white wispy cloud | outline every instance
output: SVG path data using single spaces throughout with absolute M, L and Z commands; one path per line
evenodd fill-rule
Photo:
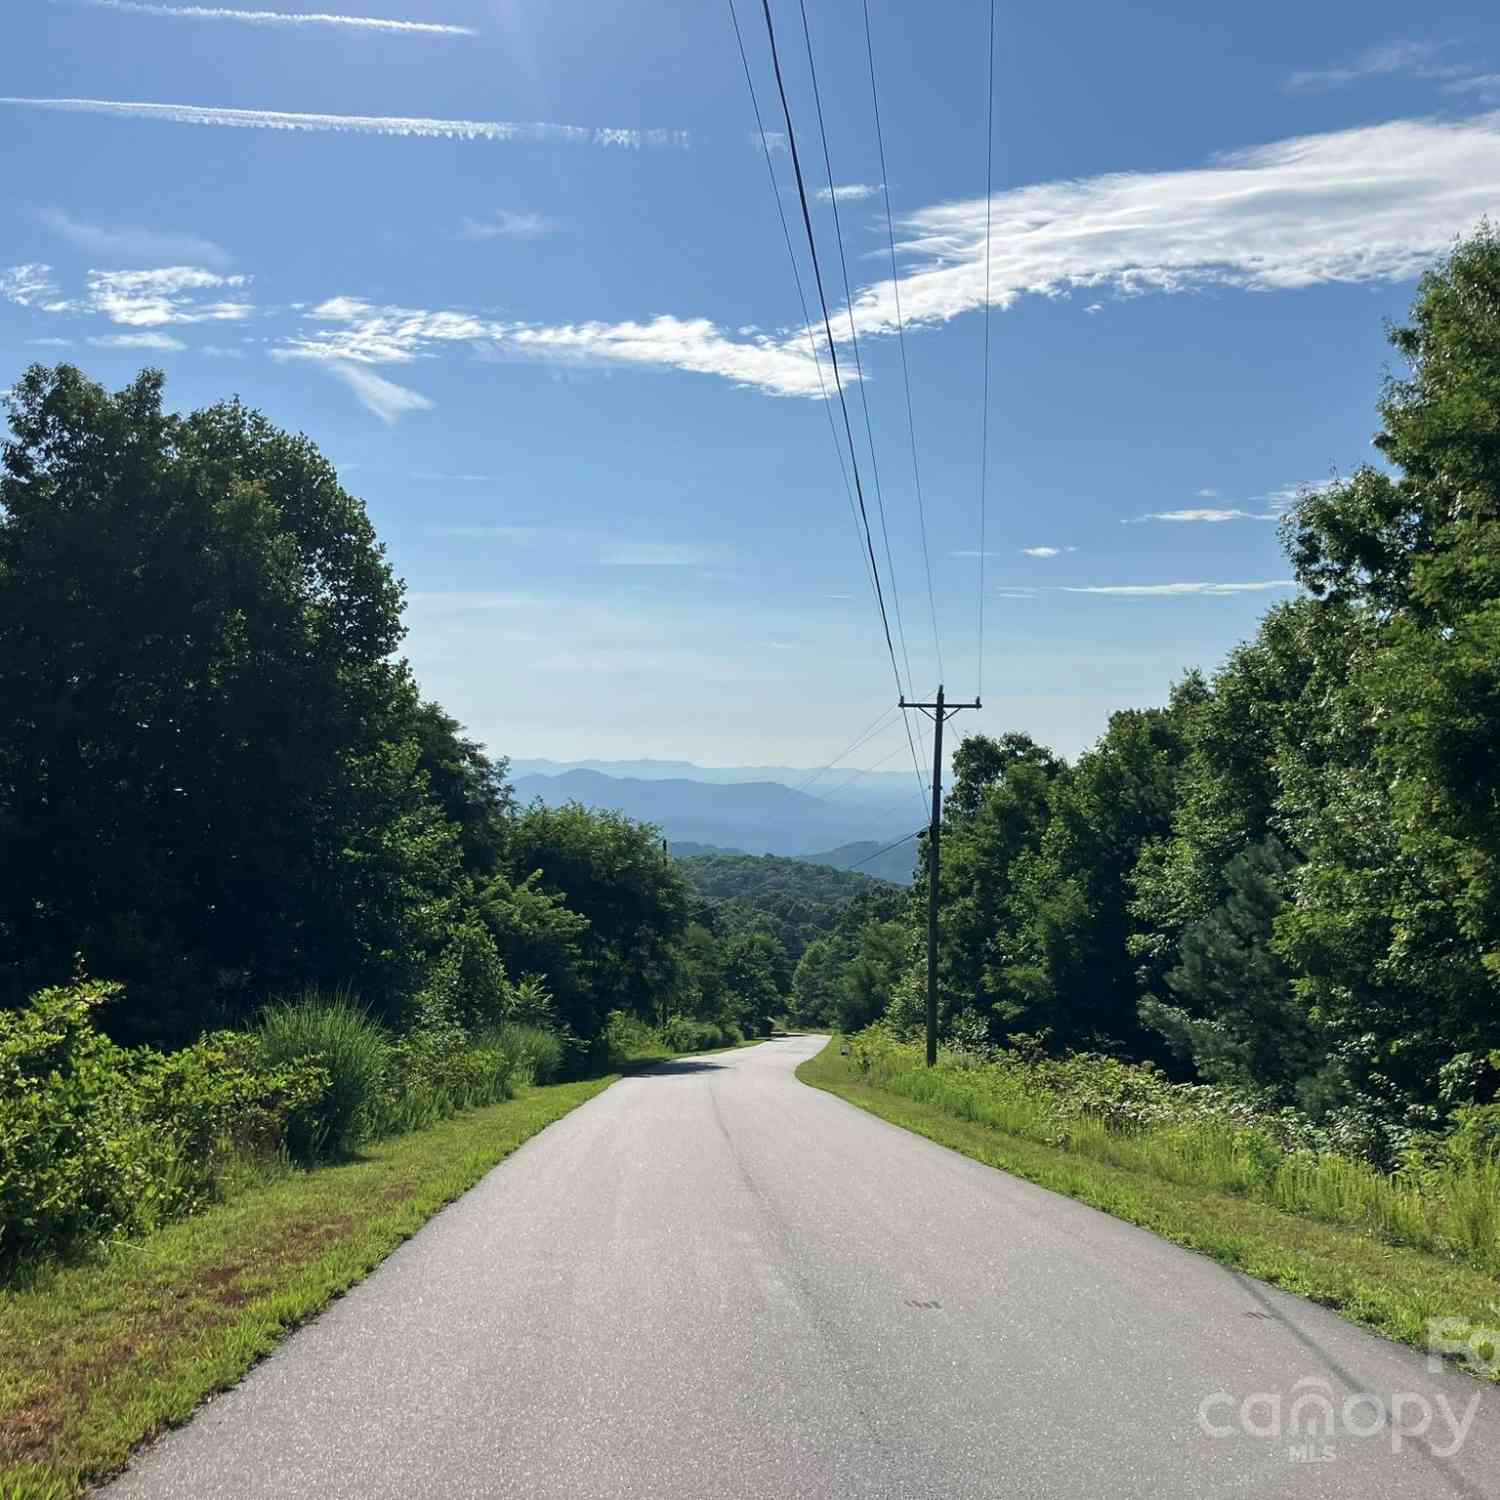
M 767 335 L 750 340 L 736 340 L 707 319 L 684 320 L 662 315 L 648 322 L 586 323 L 553 326 L 498 322 L 459 310 L 427 310 L 373 305 L 355 297 L 331 298 L 306 312 L 308 322 L 326 326 L 292 337 L 272 353 L 281 358 L 303 358 L 367 364 L 403 364 L 434 355 L 443 345 L 466 344 L 487 358 L 528 358 L 609 366 L 623 364 L 713 374 L 778 395 L 818 395 L 818 373 L 806 343 L 793 343 Z
M 285 12 L 147 3 L 143 0 L 84 0 L 94 8 L 165 18 L 236 22 L 266 26 L 316 27 L 329 26 L 396 34 L 473 36 L 479 34 L 468 26 L 318 13 Z
M 0 271 L 0 296 L 22 307 L 34 307 L 41 306 L 62 296 L 60 288 L 51 278 L 51 266 L 41 263 L 25 263 Z
M 434 409 L 434 402 L 419 393 L 389 380 L 362 366 L 343 363 L 331 363 L 326 366 L 329 372 L 349 386 L 361 404 L 388 425 L 393 425 L 402 416 L 410 412 Z
M 1410 120 L 1286 140 L 1221 156 L 1206 166 L 1177 171 L 1116 173 L 1088 179 L 1037 184 L 993 196 L 990 281 L 994 303 L 1006 308 L 1022 295 L 1062 296 L 1081 288 L 1108 286 L 1120 294 L 1179 293 L 1214 284 L 1261 292 L 1336 283 L 1384 282 L 1413 278 L 1496 206 L 1495 182 L 1500 179 L 1500 115 L 1488 114 L 1457 122 Z M 901 282 L 901 306 L 908 325 L 938 324 L 984 305 L 986 200 L 982 197 L 932 206 L 905 218 L 900 249 L 913 265 Z M 855 295 L 860 333 L 896 332 L 894 286 L 887 279 Z
M 210 322 L 240 321 L 249 317 L 254 308 L 244 300 L 199 300 L 193 294 L 205 291 L 238 290 L 247 286 L 249 278 L 243 275 L 225 276 L 196 267 L 180 266 L 138 271 L 88 271 L 86 307 L 124 325 L 142 327 Z
M 1208 487 L 1204 487 L 1199 489 L 1196 493 L 1199 498 L 1210 499 L 1218 497 L 1219 492 L 1216 488 Z
M 1095 315 L 1104 310 L 1104 304 L 1099 302 L 1095 302 L 1085 306 L 1085 312 L 1090 315 Z
M 1078 289 L 1108 287 L 1120 295 L 1176 294 L 1216 285 L 1258 292 L 1403 280 L 1416 276 L 1497 205 L 1494 183 L 1500 180 L 1500 113 L 1459 121 L 1409 120 L 1287 140 L 1219 157 L 1206 166 L 1177 171 L 1121 173 L 1041 184 L 923 209 L 902 221 L 901 306 L 907 328 L 935 327 L 985 305 L 987 208 L 992 218 L 988 279 L 993 303 L 1004 309 L 1023 296 L 1063 297 Z M 705 318 L 661 313 L 644 320 L 539 325 L 495 322 L 464 312 L 379 307 L 344 296 L 314 310 L 326 329 L 289 338 L 281 355 L 369 363 L 398 363 L 435 354 L 443 344 L 470 343 L 486 357 L 680 369 L 717 376 L 770 394 L 817 398 L 821 391 L 805 328 L 742 336 Z M 855 319 L 866 336 L 896 333 L 895 286 L 888 278 L 855 292 Z M 847 331 L 847 320 L 838 316 L 835 338 Z
M 1243 520 L 1270 521 L 1278 519 L 1278 512 L 1252 512 L 1237 508 L 1197 507 L 1149 513 L 1133 519 L 1138 522 L 1196 522 L 1219 523 Z
M 877 195 L 882 192 L 884 184 L 850 183 L 852 184 L 836 184 L 831 188 L 825 187 L 817 190 L 816 197 L 823 202 L 838 201 L 860 201 Z
M 1143 597 L 1169 597 L 1203 595 L 1218 596 L 1296 587 L 1295 580 L 1270 580 L 1247 582 L 1179 582 L 1145 585 L 1127 585 L 1062 587 L 1061 592 L 1080 594 Z
M 57 236 L 76 248 L 100 260 L 199 263 L 223 269 L 230 261 L 229 252 L 213 241 L 194 234 L 139 227 L 98 225 L 78 220 L 54 206 L 37 209 L 38 220 Z
M 785 152 L 789 150 L 787 137 L 784 132 L 774 131 L 757 132 L 752 130 L 747 137 L 752 148 L 758 152 L 765 150 L 773 152 Z
M 75 341 L 66 338 L 50 337 L 44 337 L 25 340 L 29 346 L 54 348 L 71 347 Z
M 667 146 L 685 148 L 690 144 L 689 132 L 681 130 L 645 130 L 617 127 L 589 127 L 540 122 L 471 121 L 414 117 L 337 115 L 167 103 L 66 98 L 0 97 L 0 104 L 66 112 L 93 113 L 119 117 L 160 120 L 169 123 L 302 132 L 327 132 L 365 135 L 506 142 L 586 144 L 632 148 Z
M 156 327 L 171 324 L 239 321 L 249 317 L 254 307 L 240 296 L 203 298 L 203 292 L 241 292 L 250 282 L 245 275 L 224 275 L 198 267 L 176 266 L 146 270 L 116 271 L 91 270 L 86 273 L 84 295 L 65 298 L 46 265 L 32 263 L 0 272 L 0 295 L 23 306 L 51 313 L 97 314 L 128 327 Z
M 462 219 L 457 234 L 458 238 L 475 241 L 483 241 L 498 238 L 535 238 L 554 232 L 558 227 L 557 223 L 537 212 L 520 212 L 498 209 L 485 219 L 477 219 L 466 216 Z
M 187 346 L 179 340 L 169 335 L 157 332 L 107 335 L 89 337 L 87 342 L 94 347 L 117 349 L 168 352 L 185 350 Z
M 1339 88 L 1371 78 L 1404 75 L 1428 79 L 1449 79 L 1473 72 L 1472 67 L 1441 61 L 1442 54 L 1451 48 L 1451 43 L 1411 40 L 1397 40 L 1367 49 L 1343 63 L 1324 68 L 1299 71 L 1287 78 L 1282 87 L 1288 93 L 1317 93 Z
M 1061 555 L 1064 549 L 1053 546 L 1041 545 L 1020 549 L 1023 555 L 1040 559 L 1049 559 Z M 1070 548 L 1066 550 L 1074 550 Z

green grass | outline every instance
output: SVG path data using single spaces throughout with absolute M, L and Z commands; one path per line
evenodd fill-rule
M 536 1088 L 512 1100 L 467 1112 L 420 1131 L 371 1145 L 354 1162 L 307 1171 L 288 1169 L 269 1181 L 249 1185 L 230 1201 L 78 1264 L 40 1270 L 31 1281 L 0 1292 L 0 1500 L 62 1500 L 121 1467 L 136 1444 L 187 1418 L 204 1397 L 232 1385 L 294 1328 L 374 1269 L 393 1249 L 521 1143 L 613 1082 L 613 1074 L 598 1079 Z
M 1008 1132 L 995 1124 L 962 1117 L 933 1099 L 914 1099 L 862 1080 L 856 1068 L 838 1051 L 843 1039 L 835 1037 L 823 1051 L 797 1068 L 797 1077 L 885 1120 L 984 1163 L 1086 1203 L 1239 1270 L 1339 1311 L 1354 1322 L 1426 1351 L 1429 1319 L 1462 1319 L 1475 1329 L 1495 1326 L 1500 1298 L 1500 1277 L 1454 1256 L 1392 1242 L 1381 1233 L 1294 1213 L 1242 1195 L 1190 1182 L 1182 1162 L 1149 1151 L 1125 1160 L 1107 1160 Z

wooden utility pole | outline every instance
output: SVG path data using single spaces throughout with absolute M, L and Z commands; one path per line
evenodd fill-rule
M 977 697 L 972 703 L 945 704 L 944 687 L 939 685 L 934 703 L 911 703 L 902 698 L 899 703 L 902 709 L 912 708 L 924 712 L 935 724 L 931 812 L 928 855 L 929 892 L 928 911 L 926 1025 L 926 1062 L 929 1067 L 936 1063 L 937 1043 L 937 997 L 939 920 L 943 726 L 946 719 L 962 709 L 979 709 L 983 706 Z

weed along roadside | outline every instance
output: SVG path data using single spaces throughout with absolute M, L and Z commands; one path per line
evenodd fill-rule
M 1469 1353 L 1469 1339 L 1495 1326 L 1500 1299 L 1500 1254 L 1493 1232 L 1476 1234 L 1473 1199 L 1487 1191 L 1488 1173 L 1445 1196 L 1430 1188 L 1428 1198 L 1365 1166 L 1326 1153 L 1320 1162 L 1281 1153 L 1289 1181 L 1277 1206 L 1275 1164 L 1246 1159 L 1246 1145 L 1221 1123 L 1198 1125 L 1200 1153 L 1192 1150 L 1193 1126 L 1103 1126 L 1079 1117 L 1079 1102 L 1024 1062 L 981 1064 L 945 1052 L 931 1071 L 924 1066 L 920 1047 L 895 1045 L 882 1035 L 834 1037 L 823 1051 L 796 1069 L 798 1078 L 888 1122 L 994 1167 L 1090 1205 L 1234 1268 L 1339 1311 L 1354 1322 L 1429 1353 L 1435 1347 Z M 1472 1372 L 1500 1380 L 1499 1349 L 1463 1361 Z M 1380 1213 L 1383 1194 L 1396 1199 L 1405 1191 L 1416 1198 Z M 1337 1188 L 1320 1195 L 1308 1189 L 1320 1172 Z

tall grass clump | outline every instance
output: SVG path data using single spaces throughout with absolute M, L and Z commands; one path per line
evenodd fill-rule
M 382 1029 L 345 993 L 324 994 L 311 989 L 298 1001 L 273 1004 L 261 1014 L 257 1029 L 265 1061 L 272 1066 L 308 1060 L 324 1069 L 330 1082 L 322 1097 L 294 1111 L 287 1123 L 284 1142 L 290 1155 L 303 1162 L 348 1156 L 387 1123 L 382 1117 L 382 1094 L 391 1060 L 391 1044 Z
M 1485 1270 L 1500 1272 L 1500 1159 L 1488 1110 L 1473 1110 L 1454 1133 L 1414 1139 L 1394 1171 L 1348 1153 L 1303 1115 L 1230 1090 L 1172 1082 L 1153 1067 L 1090 1054 L 1050 1058 L 999 1049 L 988 1055 L 945 1049 L 935 1067 L 927 1069 L 921 1051 L 878 1025 L 850 1038 L 849 1072 L 865 1083 L 997 1131 L 1171 1182 L 1256 1199 L 1289 1213 L 1354 1227 L 1388 1241 L 1456 1256 Z
M 509 1022 L 485 1031 L 476 1038 L 476 1047 L 499 1050 L 510 1060 L 515 1087 L 554 1082 L 562 1076 L 567 1058 L 567 1049 L 564 1037 L 552 1028 L 520 1022 Z

